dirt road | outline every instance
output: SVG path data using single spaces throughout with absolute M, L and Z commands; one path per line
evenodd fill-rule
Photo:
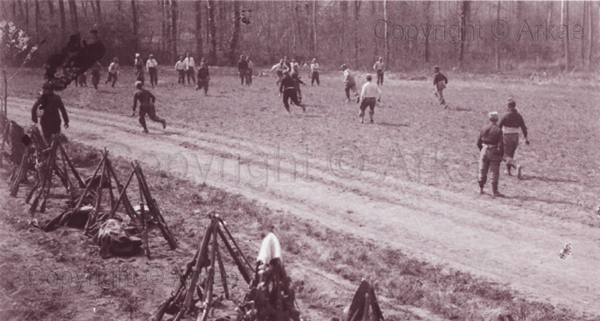
M 587 315 L 600 315 L 600 307 L 596 300 L 600 296 L 598 264 L 600 260 L 598 230 L 588 225 L 501 203 L 487 196 L 460 194 L 358 168 L 360 161 L 350 144 L 331 152 L 329 159 L 318 159 L 305 152 L 283 150 L 271 143 L 258 144 L 222 135 L 181 128 L 171 123 L 165 132 L 154 124 L 149 135 L 141 134 L 136 119 L 124 115 L 106 114 L 73 107 L 70 111 L 71 127 L 64 132 L 71 139 L 100 149 L 106 148 L 111 154 L 138 160 L 174 175 L 207 184 L 263 202 L 270 207 L 315 220 L 331 228 L 378 241 L 432 263 L 442 264 L 507 284 L 525 297 L 566 306 Z M 28 124 L 30 101 L 11 99 L 9 117 L 22 124 Z M 559 258 L 559 252 L 568 241 L 574 252 L 564 260 Z

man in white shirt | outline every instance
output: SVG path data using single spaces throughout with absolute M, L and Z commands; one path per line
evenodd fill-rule
M 385 64 L 382 57 L 379 57 L 378 61 L 374 64 L 373 69 L 377 74 L 377 85 L 383 85 L 384 74 L 385 68 Z
M 191 78 L 195 86 L 196 83 L 195 74 L 195 63 L 194 58 L 190 56 L 189 52 L 188 52 L 184 61 L 188 84 L 190 84 L 190 80 Z
M 106 85 L 107 84 L 112 81 L 111 87 L 114 87 L 116 82 L 118 78 L 119 68 L 119 58 L 115 57 L 110 65 L 109 64 L 108 71 L 108 76 L 106 81 Z
M 276 71 L 278 78 L 277 82 L 276 83 L 278 87 L 280 83 L 283 78 L 283 75 L 285 71 L 288 71 L 289 73 L 289 69 L 285 63 L 284 59 L 281 59 L 279 63 L 275 65 L 271 68 L 271 71 Z
M 316 58 L 314 58 L 310 66 L 311 72 L 311 86 L 313 86 L 316 80 L 318 86 L 320 86 L 319 73 L 320 66 L 319 65 L 316 61 Z
M 376 101 L 380 101 L 381 90 L 378 86 L 372 82 L 372 76 L 367 74 L 366 78 L 367 82 L 363 85 L 360 97 L 361 102 L 359 116 L 361 120 L 361 123 L 364 123 L 364 117 L 366 108 L 369 107 L 370 109 L 369 113 L 370 117 L 370 122 L 373 123 L 374 109 L 375 109 Z
M 185 85 L 186 64 L 184 62 L 184 57 L 182 56 L 180 56 L 180 60 L 176 63 L 175 68 L 178 74 L 178 84 Z
M 157 66 L 158 64 L 156 60 L 153 55 L 154 54 L 150 54 L 148 59 L 146 63 L 146 65 L 150 78 L 150 82 L 153 88 L 156 84 L 157 86 L 157 78 L 158 80 L 157 73 Z

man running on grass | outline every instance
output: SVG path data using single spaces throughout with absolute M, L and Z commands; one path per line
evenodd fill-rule
M 38 109 L 42 112 L 40 123 L 45 142 L 51 144 L 52 136 L 60 134 L 61 130 L 61 115 L 65 123 L 63 128 L 67 129 L 69 126 L 69 119 L 61 97 L 55 93 L 48 85 L 43 90 L 42 95 L 37 99 L 32 108 L 31 113 L 32 121 L 37 124 L 38 122 Z
M 350 92 L 351 90 L 354 94 L 357 103 L 361 100 L 357 91 L 356 83 L 354 79 L 354 77 L 350 70 L 349 70 L 345 64 L 344 63 L 341 67 L 342 71 L 343 71 L 344 77 L 345 91 L 347 99 L 347 102 L 350 102 Z
M 448 105 L 445 100 L 443 96 L 443 91 L 446 87 L 448 80 L 446 76 L 440 72 L 439 66 L 435 66 L 434 69 L 434 74 L 433 85 L 435 86 L 435 90 L 436 90 L 435 94 L 439 101 L 442 106 L 446 109 L 448 108 Z
M 280 91 L 280 96 L 283 92 L 283 100 L 284 106 L 291 115 L 290 109 L 289 102 L 290 98 L 294 104 L 302 108 L 303 112 L 307 111 L 306 110 L 305 106 L 298 101 L 296 87 L 296 83 L 294 79 L 290 75 L 289 71 L 285 71 L 283 74 L 283 79 L 282 79 L 279 91 Z
M 374 121 L 373 119 L 375 106 L 377 101 L 380 101 L 381 90 L 378 86 L 372 82 L 372 76 L 367 74 L 366 78 L 367 82 L 363 85 L 362 90 L 360 96 L 361 102 L 359 116 L 361 120 L 361 123 L 364 123 L 364 117 L 366 108 L 368 107 L 370 108 L 369 113 L 370 118 L 370 122 L 373 123 Z
M 164 130 L 166 127 L 166 120 L 163 119 L 157 116 L 155 110 L 155 106 L 154 104 L 156 99 L 154 95 L 147 90 L 143 88 L 143 85 L 141 81 L 136 81 L 136 86 L 137 90 L 134 95 L 133 112 L 131 116 L 134 116 L 138 101 L 140 102 L 139 117 L 139 123 L 142 125 L 144 133 L 148 133 L 145 118 L 147 113 L 149 117 L 153 121 L 162 123 Z
M 503 131 L 503 138 L 505 149 L 504 157 L 506 161 L 507 174 L 511 177 L 511 168 L 516 168 L 517 172 L 517 178 L 521 179 L 522 166 L 516 163 L 514 159 L 514 155 L 518 146 L 519 138 L 519 131 L 522 130 L 525 140 L 525 144 L 529 145 L 527 128 L 522 117 L 516 109 L 516 102 L 511 98 L 507 99 L 508 111 L 503 115 L 498 124 L 498 125 Z

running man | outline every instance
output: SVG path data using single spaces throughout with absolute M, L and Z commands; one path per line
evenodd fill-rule
M 115 87 L 115 84 L 118 78 L 119 68 L 119 59 L 116 57 L 114 57 L 112 63 L 109 65 L 108 70 L 108 75 L 105 84 L 107 84 L 112 81 L 111 87 Z
M 290 109 L 289 102 L 290 98 L 294 104 L 302 108 L 303 112 L 307 111 L 306 110 L 305 106 L 298 101 L 296 87 L 296 83 L 290 75 L 289 71 L 285 71 L 283 74 L 283 78 L 279 89 L 280 95 L 283 94 L 283 101 L 285 109 L 291 114 Z
M 435 66 L 434 69 L 434 75 L 433 84 L 435 87 L 435 94 L 438 99 L 440 103 L 440 105 L 443 105 L 444 109 L 448 109 L 448 105 L 445 100 L 443 96 L 443 91 L 446 87 L 448 80 L 446 76 L 440 72 L 439 66 Z
M 354 77 L 351 71 L 349 70 L 345 64 L 344 63 L 341 67 L 344 77 L 345 91 L 347 99 L 347 103 L 351 101 L 350 96 L 350 92 L 351 90 L 354 94 L 357 104 L 360 100 L 360 97 L 357 91 L 356 83 L 354 79 Z
M 360 96 L 361 102 L 359 116 L 362 124 L 364 121 L 364 117 L 366 108 L 368 107 L 371 109 L 369 110 L 370 122 L 373 123 L 374 121 L 373 117 L 374 115 L 374 111 L 377 101 L 380 101 L 381 91 L 377 84 L 372 83 L 372 76 L 367 74 L 366 78 L 367 82 L 363 85 L 362 90 Z
M 164 130 L 166 127 L 166 120 L 161 118 L 156 115 L 155 108 L 154 104 L 156 99 L 154 95 L 147 90 L 143 88 L 143 83 L 140 81 L 136 81 L 135 85 L 137 89 L 136 93 L 134 95 L 133 109 L 132 118 L 135 114 L 138 100 L 140 102 L 139 117 L 139 123 L 142 125 L 144 133 L 148 133 L 145 119 L 146 113 L 151 120 L 162 123 Z
M 516 109 L 516 102 L 511 98 L 507 99 L 508 110 L 502 117 L 498 125 L 503 131 L 503 140 L 505 148 L 504 158 L 506 161 L 507 174 L 511 177 L 511 168 L 516 168 L 517 172 L 517 178 L 521 179 L 522 170 L 522 166 L 515 162 L 514 157 L 515 152 L 518 146 L 519 138 L 519 131 L 522 131 L 525 139 L 525 144 L 529 145 L 527 128 L 523 119 Z
M 31 118 L 34 123 L 38 124 L 38 109 L 42 112 L 40 119 L 40 124 L 45 142 L 50 144 L 53 136 L 61 133 L 61 115 L 65 123 L 63 128 L 67 129 L 69 126 L 69 118 L 61 98 L 60 96 L 54 93 L 50 86 L 45 86 L 43 89 L 42 95 L 37 99 L 32 108 L 31 113 Z

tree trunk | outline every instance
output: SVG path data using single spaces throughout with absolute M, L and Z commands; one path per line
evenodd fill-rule
M 569 1 L 563 0 L 561 0 L 561 26 L 568 26 L 569 21 L 568 20 L 568 11 Z M 569 40 L 569 38 L 568 33 L 564 41 L 564 55 L 565 71 L 568 71 L 570 67 Z
M 240 2 L 234 0 L 233 3 L 234 6 L 233 11 L 233 30 L 232 35 L 229 42 L 229 55 L 230 63 L 232 66 L 236 64 L 237 59 L 236 59 L 240 34 L 241 30 L 240 11 Z
M 102 25 L 103 19 L 100 0 L 96 0 L 96 15 L 97 23 Z
M 388 25 L 386 22 L 384 25 L 384 51 L 385 63 L 387 64 L 391 63 L 389 61 L 389 52 L 388 31 Z M 387 13 L 387 0 L 383 0 L 383 13 L 384 21 L 387 21 L 388 18 Z
M 177 57 L 178 55 L 177 46 L 178 34 L 177 29 L 178 31 L 177 24 L 178 15 L 177 12 L 177 1 L 175 0 L 170 0 L 171 21 L 172 43 L 172 53 L 173 57 Z
M 495 39 L 495 49 L 496 65 L 496 69 L 499 70 L 501 69 L 500 57 L 499 40 L 497 39 Z M 500 15 L 501 5 L 501 1 L 499 0 L 497 4 L 497 10 L 496 17 L 496 21 L 500 21 Z
M 49 12 L 51 18 L 54 18 L 54 5 L 52 0 L 48 0 L 46 1 L 48 6 Z
M 346 21 L 348 21 L 348 5 L 347 0 L 341 0 L 340 3 L 340 8 L 342 15 L 342 27 L 340 33 L 340 57 L 344 62 L 346 58 L 344 54 L 345 50 L 346 43 L 345 38 L 346 25 Z
M 29 31 L 29 0 L 25 0 L 25 17 L 26 31 Z
M 588 2 L 588 25 L 589 43 L 587 55 L 587 66 L 591 65 L 592 61 L 593 43 L 593 33 L 594 35 L 593 28 L 593 2 L 589 1 Z
M 40 38 L 39 37 L 39 24 L 41 13 L 40 9 L 39 0 L 35 0 L 35 31 L 36 37 Z
M 583 10 L 581 18 L 582 20 L 581 24 L 583 30 L 584 27 L 585 28 L 587 16 L 587 11 L 588 1 L 583 1 L 582 4 Z M 586 41 L 584 36 L 582 40 L 581 38 L 581 48 L 580 46 L 581 52 L 581 64 L 585 66 L 585 53 L 586 53 L 585 49 L 585 45 Z
M 316 15 L 317 9 L 317 0 L 313 0 L 312 11 L 312 32 L 313 30 L 312 37 L 312 53 L 311 53 L 313 58 L 317 56 L 318 49 L 317 34 L 317 19 Z
M 459 55 L 458 67 L 460 70 L 463 66 L 464 54 L 465 35 L 465 31 L 467 24 L 467 17 L 469 13 L 470 7 L 470 1 L 461 1 L 460 3 L 459 32 L 460 30 L 459 45 Z
M 66 36 L 66 16 L 64 2 L 63 0 L 58 0 L 59 5 L 59 9 L 61 26 L 61 31 L 63 38 Z
M 430 26 L 430 22 L 431 18 L 430 19 L 431 2 L 429 1 L 425 1 L 423 3 L 424 5 L 424 9 L 426 25 L 426 28 Z M 429 37 L 431 33 L 429 35 L 425 36 L 424 45 L 424 49 L 425 61 L 427 64 L 430 60 L 430 48 Z
M 131 0 L 132 15 L 133 35 L 133 43 L 134 51 L 139 54 L 139 21 L 137 11 L 137 6 L 135 0 Z
M 204 53 L 203 52 L 203 48 L 202 25 L 202 1 L 200 0 L 196 0 L 195 3 L 195 22 L 196 26 L 195 30 L 196 42 L 196 55 L 199 57 L 203 57 Z
M 208 14 L 208 26 L 210 39 L 209 46 L 209 50 L 208 63 L 212 65 L 217 64 L 217 41 L 216 36 L 217 36 L 216 32 L 215 9 L 215 0 L 207 0 Z
M 359 16 L 361 4 L 360 0 L 354 0 L 354 5 L 353 3 L 354 11 L 354 62 L 355 68 L 358 68 L 359 64 L 360 47 L 359 42 Z
M 69 6 L 71 18 L 71 27 L 73 32 L 75 33 L 79 32 L 79 28 L 77 10 L 77 5 L 75 0 L 69 0 Z

